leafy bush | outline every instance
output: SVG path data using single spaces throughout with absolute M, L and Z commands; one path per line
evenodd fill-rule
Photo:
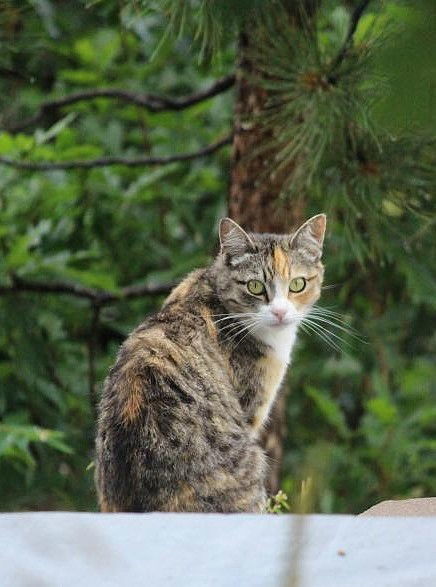
M 330 222 L 326 248 L 326 285 L 321 306 L 333 306 L 366 342 L 335 329 L 342 350 L 328 349 L 322 340 L 303 334 L 289 375 L 288 434 L 285 450 L 283 488 L 291 497 L 299 493 L 302 479 L 314 478 L 314 509 L 326 512 L 356 512 L 384 498 L 430 495 L 435 492 L 435 339 L 434 148 L 430 94 L 426 88 L 434 85 L 433 50 L 426 39 L 436 19 L 434 7 L 422 1 L 411 5 L 390 1 L 373 7 L 360 22 L 356 39 L 363 45 L 368 30 L 384 29 L 387 17 L 405 33 L 376 47 L 372 60 L 365 62 L 357 84 L 366 84 L 370 72 L 387 79 L 386 90 L 371 112 L 378 129 L 369 149 L 373 158 L 361 165 L 344 159 L 339 168 L 337 143 L 324 150 L 319 168 L 303 191 L 308 201 L 307 216 L 325 209 Z M 92 472 L 94 416 L 98 390 L 120 342 L 135 325 L 161 302 L 162 294 L 125 298 L 122 287 L 169 284 L 209 260 L 217 241 L 212 229 L 225 210 L 230 151 L 223 149 L 210 156 L 153 167 L 115 165 L 85 169 L 35 171 L 1 166 L 0 183 L 0 505 L 2 509 L 95 509 Z M 218 59 L 199 65 L 187 36 L 163 35 L 168 22 L 154 3 L 119 2 L 32 2 L 9 0 L 1 14 L 0 93 L 0 157 L 31 162 L 64 162 L 102 157 L 168 156 L 197 150 L 228 134 L 232 126 L 232 96 L 225 93 L 177 112 L 153 112 L 129 102 L 101 97 L 80 101 L 57 110 L 46 108 L 34 124 L 29 123 L 43 103 L 77 92 L 105 88 L 180 97 L 211 85 L 217 78 L 234 70 L 235 38 L 225 37 Z M 341 2 L 325 2 L 318 42 L 325 53 L 342 44 L 350 15 Z M 66 284 L 77 289 L 73 293 L 38 290 L 37 283 Z M 422 69 L 407 50 L 408 42 L 423 59 Z M 417 76 L 422 81 L 416 93 L 408 90 Z M 103 292 L 119 298 L 111 303 L 98 296 Z M 421 105 L 416 111 L 409 95 Z

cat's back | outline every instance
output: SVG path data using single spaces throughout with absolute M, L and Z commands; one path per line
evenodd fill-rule
M 204 404 L 209 395 L 211 399 L 217 398 L 212 388 L 220 388 L 220 398 L 227 396 L 233 398 L 232 388 L 226 361 L 220 354 L 213 326 L 207 315 L 207 311 L 204 307 L 192 312 L 186 304 L 171 305 L 163 307 L 162 311 L 148 319 L 130 334 L 119 350 L 116 362 L 106 381 L 103 396 L 103 401 L 111 399 L 119 404 L 120 412 L 126 424 L 134 421 L 144 404 L 149 403 L 159 395 L 161 400 L 181 409 L 182 404 Z
M 104 396 L 116 395 L 119 401 L 123 403 L 123 412 L 128 420 L 134 419 L 139 399 L 135 389 L 145 402 L 150 399 L 159 383 L 172 381 L 174 386 L 179 386 L 179 399 L 184 400 L 189 404 L 196 402 L 202 403 L 214 386 L 220 388 L 220 398 L 227 396 L 233 399 L 234 395 L 228 359 L 221 352 L 212 311 L 199 291 L 203 271 L 199 270 L 192 273 L 173 290 L 160 311 L 148 318 L 132 332 L 120 348 L 115 365 L 111 370 L 105 386 Z
M 175 510 L 198 511 L 241 511 L 254 508 L 252 503 L 241 503 L 237 489 L 242 479 L 251 484 L 256 497 L 246 490 L 244 500 L 255 502 L 261 489 L 252 467 L 259 469 L 259 481 L 263 467 L 262 455 L 251 437 L 233 385 L 229 363 L 220 351 L 212 311 L 199 293 L 201 289 L 201 272 L 190 276 L 173 291 L 159 313 L 147 320 L 132 333 L 122 346 L 106 382 L 100 407 L 99 430 L 97 438 L 97 483 L 103 508 L 121 511 Z M 229 502 L 229 490 L 234 491 L 233 504 Z

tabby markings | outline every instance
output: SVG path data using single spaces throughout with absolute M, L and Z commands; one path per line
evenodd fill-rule
M 280 246 L 275 246 L 273 253 L 273 265 L 275 274 L 279 276 L 284 280 L 290 280 L 290 269 L 289 258 Z

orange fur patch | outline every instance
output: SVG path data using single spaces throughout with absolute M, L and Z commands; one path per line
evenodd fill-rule
M 252 423 L 252 427 L 257 430 L 263 425 L 270 411 L 271 407 L 283 378 L 286 371 L 287 365 L 276 358 L 275 355 L 270 354 L 260 359 L 257 364 L 262 374 L 263 380 L 263 400 L 260 406 L 256 409 Z
M 292 300 L 292 302 L 296 307 L 298 309 L 314 303 L 319 299 L 320 295 L 320 284 L 317 280 L 317 283 L 310 283 L 307 288 L 300 293 L 294 294 L 290 293 L 290 297 Z
M 184 482 L 174 495 L 164 503 L 163 503 L 160 510 L 167 512 L 194 511 L 196 510 L 197 501 L 197 497 L 195 492 L 193 488 Z
M 182 301 L 186 298 L 190 291 L 192 286 L 195 282 L 202 270 L 195 270 L 188 275 L 179 285 L 175 287 L 164 302 L 164 306 L 170 303 L 178 302 Z
M 280 277 L 284 280 L 289 280 L 290 276 L 290 262 L 289 258 L 280 246 L 275 246 L 273 254 L 273 262 L 274 272 Z
M 122 410 L 122 418 L 125 424 L 128 425 L 138 418 L 139 415 L 144 404 L 144 398 L 143 387 L 140 381 L 134 378 L 128 385 L 128 395 L 124 403 Z
M 211 337 L 216 338 L 217 336 L 217 329 L 210 312 L 204 305 L 200 310 L 200 313 L 202 317 L 205 321 L 208 332 Z

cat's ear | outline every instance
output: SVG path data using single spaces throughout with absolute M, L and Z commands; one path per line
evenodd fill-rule
M 303 249 L 315 260 L 319 260 L 322 254 L 322 250 L 326 227 L 326 215 L 322 213 L 314 216 L 305 222 L 291 237 L 291 248 Z
M 246 232 L 235 222 L 229 218 L 224 218 L 220 220 L 219 229 L 219 234 L 221 250 L 222 253 L 227 253 L 231 255 L 239 255 L 254 249 L 254 243 Z

